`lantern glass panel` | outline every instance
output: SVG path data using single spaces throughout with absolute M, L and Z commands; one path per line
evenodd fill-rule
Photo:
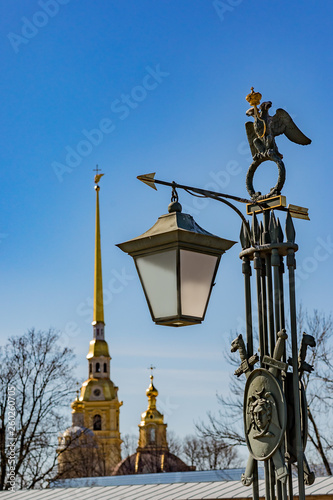
M 210 294 L 218 257 L 216 256 L 185 250 L 180 250 L 181 290 L 181 313 L 186 316 L 203 317 L 204 315 L 208 299 Z
M 154 317 L 156 318 L 173 316 L 177 315 L 177 249 L 136 258 L 136 262 L 143 286 Z

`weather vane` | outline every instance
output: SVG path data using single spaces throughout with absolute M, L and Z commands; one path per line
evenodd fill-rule
M 248 140 L 253 158 L 253 161 L 248 170 L 246 178 L 246 187 L 253 201 L 259 200 L 263 200 L 280 194 L 285 181 L 286 174 L 284 164 L 282 160 L 283 156 L 279 151 L 274 138 L 279 135 L 284 134 L 288 139 L 297 144 L 306 145 L 310 144 L 311 140 L 301 132 L 287 112 L 279 107 L 274 116 L 269 116 L 269 110 L 272 105 L 272 101 L 265 101 L 259 106 L 262 95 L 258 92 L 254 92 L 254 88 L 252 86 L 251 93 L 246 96 L 246 100 L 250 103 L 251 107 L 245 114 L 254 118 L 254 122 L 246 122 L 245 126 Z M 277 164 L 279 173 L 277 184 L 265 195 L 255 191 L 253 187 L 253 177 L 256 170 L 260 164 L 268 160 L 273 161 Z
M 97 164 L 95 169 L 92 170 L 96 172 L 96 174 L 94 178 L 95 185 L 96 184 L 98 184 L 101 178 L 104 174 L 103 173 L 99 174 L 97 173 L 101 171 L 102 170 L 98 168 L 98 166 Z

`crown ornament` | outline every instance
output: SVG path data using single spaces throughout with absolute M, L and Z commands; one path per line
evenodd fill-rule
M 251 93 L 250 93 L 246 96 L 246 100 L 248 101 L 251 106 L 258 106 L 262 97 L 261 93 L 257 92 L 254 92 L 254 87 L 251 87 Z

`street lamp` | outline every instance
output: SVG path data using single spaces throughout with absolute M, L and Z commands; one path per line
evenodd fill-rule
M 245 114 L 254 118 L 254 122 L 246 122 L 246 131 L 253 159 L 246 176 L 246 187 L 251 200 L 229 195 L 155 179 L 155 173 L 137 177 L 155 190 L 158 184 L 172 187 L 172 202 L 169 206 L 169 214 L 160 217 L 155 225 L 141 236 L 118 245 L 124 251 L 130 254 L 134 259 L 153 319 L 158 325 L 181 326 L 201 323 L 204 318 L 221 255 L 235 243 L 208 233 L 198 226 L 190 215 L 182 214 L 175 189 L 182 189 L 192 195 L 217 200 L 232 208 L 243 220 L 240 234 L 242 267 L 245 289 L 246 344 L 241 334 L 231 343 L 231 352 L 239 352 L 241 363 L 235 372 L 236 376 L 244 375 L 247 379 L 244 394 L 244 431 L 250 456 L 242 480 L 245 486 L 253 485 L 253 500 L 259 500 L 258 462 L 264 462 L 265 478 L 265 496 L 267 500 L 284 500 L 293 498 L 292 464 L 297 463 L 299 500 L 305 500 L 305 484 L 312 484 L 315 478 L 307 463 L 304 453 L 307 437 L 307 406 L 302 377 L 304 371 L 312 372 L 312 367 L 305 361 L 307 346 L 315 346 L 314 338 L 304 333 L 298 353 L 295 277 L 297 247 L 292 217 L 309 220 L 307 209 L 293 205 L 286 206 L 286 198 L 280 194 L 285 181 L 285 167 L 274 138 L 284 133 L 292 142 L 305 145 L 311 142 L 298 128 L 286 111 L 278 108 L 274 116 L 269 116 L 270 101 L 260 104 L 261 94 L 252 90 L 246 98 L 252 107 Z M 264 196 L 253 188 L 253 179 L 257 168 L 265 161 L 274 161 L 278 169 L 278 183 Z M 254 354 L 252 296 L 252 275 L 256 283 L 258 347 L 260 355 Z M 288 270 L 288 289 L 290 334 L 286 331 L 284 278 L 285 263 Z M 252 215 L 252 228 L 241 211 L 229 200 L 247 204 L 247 215 Z M 279 219 L 275 217 L 276 210 L 286 214 L 284 235 Z M 286 341 L 289 335 L 291 340 L 291 358 L 287 356 L 288 345 Z M 262 216 L 261 222 L 256 218 Z
M 176 327 L 196 324 L 200 324 L 204 319 L 221 256 L 227 250 L 233 246 L 235 242 L 218 237 L 204 230 L 196 223 L 191 215 L 182 213 L 182 208 L 178 200 L 175 190 L 173 190 L 173 199 L 168 208 L 169 213 L 158 218 L 153 227 L 140 236 L 118 245 L 119 248 L 133 257 L 153 320 L 156 324 Z

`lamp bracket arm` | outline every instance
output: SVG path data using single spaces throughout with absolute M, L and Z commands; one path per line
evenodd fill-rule
M 230 202 L 225 199 L 221 197 L 225 195 L 218 194 L 211 191 L 201 190 L 203 193 L 199 195 L 200 194 L 195 194 L 200 190 L 198 189 L 197 189 L 187 188 L 184 187 L 183 189 L 190 194 L 197 197 L 210 198 L 221 202 L 227 205 L 228 206 L 238 214 L 244 223 L 244 226 L 249 237 L 249 240 L 254 247 L 254 244 L 252 240 L 252 236 L 248 228 L 246 219 L 242 212 L 234 205 Z M 228 195 L 226 195 L 233 199 L 238 198 L 236 197 L 232 197 Z M 240 198 L 236 201 L 244 200 Z M 190 191 L 194 191 L 193 193 Z
M 214 199 L 223 203 L 228 206 L 237 213 L 244 223 L 247 232 L 251 243 L 254 246 L 252 237 L 247 225 L 247 221 L 242 212 L 235 206 L 230 202 L 226 200 L 229 199 L 242 203 L 252 203 L 252 200 L 250 200 L 236 196 L 226 194 L 185 185 L 180 184 L 175 182 L 176 181 L 171 182 L 159 180 L 154 178 L 154 174 L 149 174 L 145 175 L 141 175 L 137 177 L 141 181 L 148 184 L 152 187 L 152 185 L 158 184 L 172 187 L 174 193 L 176 188 L 184 190 L 193 196 L 196 196 Z

